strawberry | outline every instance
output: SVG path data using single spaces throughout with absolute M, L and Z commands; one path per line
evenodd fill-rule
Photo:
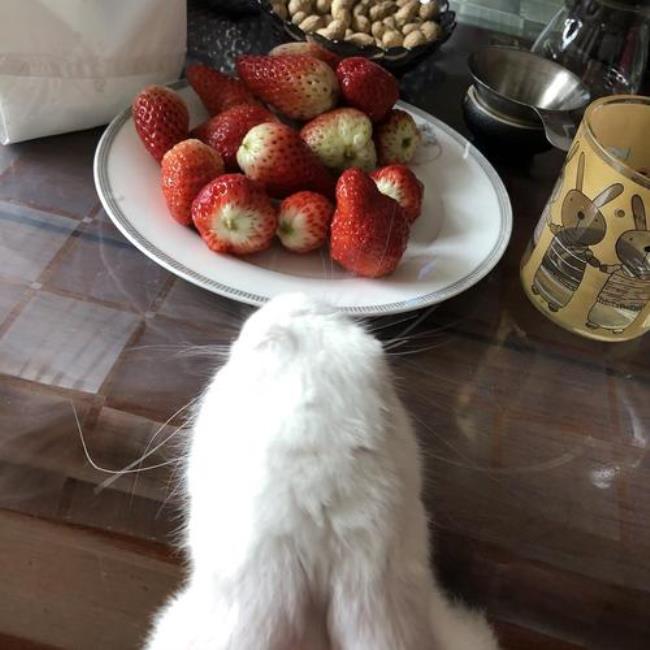
M 289 42 L 277 46 L 269 52 L 269 56 L 292 55 L 308 55 L 321 60 L 328 64 L 334 71 L 340 61 L 340 57 L 327 49 L 315 43 L 305 42 Z
M 338 171 L 355 166 L 367 171 L 374 169 L 376 165 L 376 152 L 374 143 L 372 139 L 372 123 L 366 115 L 354 108 L 340 108 L 323 114 L 313 119 L 304 126 L 300 133 L 302 138 L 325 165 Z
M 225 174 L 215 179 L 203 188 L 195 199 L 192 206 L 192 219 L 201 236 L 210 249 L 214 251 L 239 255 L 250 254 L 264 250 L 270 246 L 277 228 L 277 211 L 261 185 L 240 174 Z
M 421 212 L 424 185 L 407 166 L 399 164 L 395 164 L 381 168 L 372 173 L 371 177 L 375 182 L 380 192 L 396 200 L 402 208 L 407 219 L 411 225 L 417 219 Z
M 292 195 L 284 200 L 280 206 L 279 213 L 278 236 L 285 247 L 297 253 L 306 253 L 321 247 L 327 239 L 329 226 L 334 211 L 334 207 L 329 200 L 317 193 L 307 191 L 303 191 Z
M 217 151 L 222 157 L 227 170 L 237 170 L 236 154 L 246 133 L 254 126 L 261 123 L 277 120 L 274 115 L 260 105 L 241 104 L 232 107 L 216 115 L 194 129 L 191 134 Z
M 224 164 L 219 154 L 210 147 L 196 139 L 188 139 L 177 144 L 165 154 L 162 160 L 161 169 L 162 190 L 172 217 L 181 224 L 189 226 L 192 222 L 191 210 L 193 200 L 202 188 L 209 182 L 224 171 Z
M 237 153 L 237 161 L 242 171 L 249 177 L 264 184 L 271 195 L 282 198 L 300 190 L 311 190 L 329 196 L 333 195 L 334 181 L 325 167 L 295 131 L 288 126 L 280 123 L 270 122 L 257 125 L 247 133 Z
M 188 109 L 180 96 L 168 88 L 157 85 L 152 85 L 143 89 L 135 98 L 132 105 L 132 115 L 136 131 L 145 147 L 158 162 L 163 158 L 164 154 L 176 144 L 188 137 L 189 117 Z
M 331 226 L 330 253 L 331 257 L 345 268 L 360 276 L 369 277 L 380 277 L 393 272 L 399 263 L 408 243 L 409 226 L 402 209 L 397 202 L 379 192 L 373 180 L 361 170 L 354 168 L 345 171 L 339 178 L 336 189 L 337 205 Z
M 238 104 L 257 103 L 253 96 L 241 80 L 234 78 L 202 64 L 188 66 L 185 72 L 187 79 L 194 90 L 199 96 L 205 107 L 212 116 Z
M 342 96 L 348 104 L 366 113 L 373 122 L 378 122 L 384 118 L 399 98 L 399 87 L 397 79 L 387 71 L 377 64 L 363 57 L 351 57 L 342 60 L 337 67 L 336 73 L 340 86 Z
M 312 56 L 305 55 L 251 56 L 238 56 L 236 67 L 239 75 L 253 93 L 288 117 L 300 120 L 308 120 L 333 108 L 338 100 L 339 88 L 335 73 L 325 62 Z
M 382 165 L 387 165 L 395 163 L 406 163 L 411 160 L 421 140 L 421 136 L 413 117 L 408 113 L 398 109 L 393 109 L 383 122 L 377 126 L 375 137 L 379 159 Z

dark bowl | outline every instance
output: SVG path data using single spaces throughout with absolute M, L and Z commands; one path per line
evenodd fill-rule
M 361 56 L 371 59 L 389 69 L 403 71 L 407 68 L 412 67 L 424 57 L 433 53 L 445 42 L 450 38 L 456 26 L 455 12 L 450 10 L 447 0 L 443 0 L 440 4 L 440 14 L 436 20 L 442 29 L 442 36 L 438 39 L 410 49 L 402 47 L 382 48 L 375 46 L 358 46 L 343 40 L 332 41 L 317 34 L 307 34 L 291 22 L 283 19 L 272 11 L 270 0 L 258 0 L 260 6 L 265 14 L 286 39 L 287 34 L 294 41 L 304 41 L 309 40 L 325 47 L 341 57 Z
M 517 120 L 503 114 L 497 113 L 482 102 L 475 86 L 471 85 L 466 92 L 463 102 L 463 109 L 464 117 L 468 127 L 474 136 L 477 145 L 499 154 L 503 158 L 519 158 L 528 157 L 551 149 L 551 145 L 546 138 L 545 131 L 541 123 L 535 124 Z

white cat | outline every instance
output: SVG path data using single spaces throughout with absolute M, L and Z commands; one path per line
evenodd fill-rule
M 447 601 L 430 571 L 427 520 L 420 497 L 421 473 L 418 446 L 409 419 L 394 389 L 381 344 L 358 324 L 330 308 L 295 294 L 274 299 L 248 319 L 225 364 L 214 377 L 203 398 L 193 430 L 186 479 L 189 507 L 187 539 L 192 569 L 186 586 L 160 613 L 146 647 L 150 650 L 497 650 L 497 641 L 483 618 Z

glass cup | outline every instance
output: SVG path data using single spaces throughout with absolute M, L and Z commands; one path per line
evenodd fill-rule
M 539 36 L 532 48 L 532 52 L 555 61 L 577 74 L 590 89 L 593 98 L 614 94 L 639 92 L 648 60 L 650 37 L 650 4 L 642 0 L 565 0 L 565 4 L 558 12 Z
M 650 329 L 650 98 L 638 96 L 611 96 L 594 101 L 587 109 L 557 181 L 522 260 L 521 278 L 525 292 L 533 304 L 552 321 L 577 334 L 602 341 L 624 341 L 638 337 Z

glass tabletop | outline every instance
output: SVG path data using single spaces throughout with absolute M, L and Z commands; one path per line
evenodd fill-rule
M 173 547 L 180 527 L 178 491 L 184 415 L 219 362 L 200 346 L 231 342 L 251 308 L 203 291 L 169 274 L 126 242 L 101 208 L 92 180 L 92 158 L 101 129 L 0 148 L 0 572 L 0 648 L 136 648 L 154 610 L 182 577 L 182 555 Z M 449 590 L 486 609 L 508 648 L 638 649 L 650 647 L 650 400 L 649 337 L 614 346 L 578 338 L 547 321 L 528 302 L 518 282 L 519 260 L 561 166 L 563 154 L 549 151 L 526 164 L 494 161 L 514 204 L 514 232 L 504 259 L 489 276 L 463 295 L 428 310 L 371 321 L 371 327 L 384 342 L 424 450 L 427 477 L 425 499 L 435 524 L 437 569 Z M 465 63 L 468 52 L 491 37 L 485 32 L 461 26 L 440 53 L 402 76 L 403 97 L 466 134 L 459 104 L 469 81 Z M 191 56 L 213 58 L 220 51 L 227 68 L 237 50 L 266 50 L 273 35 L 252 20 L 220 21 L 233 48 L 210 51 L 213 34 L 202 22 L 190 43 Z M 147 471 L 115 475 L 123 467 Z

